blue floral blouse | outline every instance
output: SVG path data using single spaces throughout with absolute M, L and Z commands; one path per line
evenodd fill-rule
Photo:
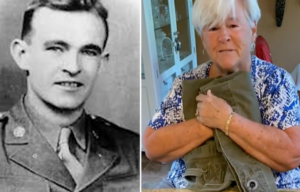
M 298 97 L 293 79 L 291 77 L 285 70 L 260 59 L 252 55 L 251 74 L 252 81 L 258 100 L 263 124 L 273 126 L 283 130 L 296 125 L 300 125 L 300 111 Z M 212 62 L 207 62 L 190 71 L 179 76 L 175 79 L 171 88 L 161 104 L 160 109 L 158 109 L 149 124 L 153 129 L 158 129 L 165 126 L 178 123 L 184 121 L 181 96 L 182 87 L 181 85 L 183 80 L 208 78 L 208 73 Z M 275 181 L 278 188 L 282 188 L 293 189 L 300 188 L 300 172 L 298 168 L 285 172 L 277 172 L 273 170 Z M 185 173 L 185 165 L 182 159 L 177 159 L 172 164 L 171 169 L 168 174 L 167 179 L 177 188 L 184 188 L 188 185 L 183 176 L 184 171 Z

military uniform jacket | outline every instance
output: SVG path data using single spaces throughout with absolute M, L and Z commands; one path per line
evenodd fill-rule
M 83 192 L 116 191 L 139 191 L 139 135 L 119 127 L 99 117 L 89 116 L 86 118 L 89 132 L 87 131 L 88 142 L 84 176 L 80 183 L 75 187 L 75 183 L 72 177 L 63 163 L 58 157 L 56 153 L 34 125 L 30 121 L 26 113 L 21 101 L 7 113 L 3 113 L 0 121 L 0 191 L 11 192 L 62 192 L 77 191 Z

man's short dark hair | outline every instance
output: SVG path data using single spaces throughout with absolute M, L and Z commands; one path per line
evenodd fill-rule
M 23 19 L 23 24 L 22 28 L 21 37 L 23 39 L 27 37 L 32 31 L 32 21 L 34 14 L 36 10 L 42 7 L 46 7 L 52 9 L 52 10 L 71 11 L 69 12 L 76 11 L 82 11 L 95 12 L 102 20 L 104 24 L 105 28 L 105 32 L 106 34 L 103 45 L 103 49 L 105 48 L 107 41 L 109 32 L 108 25 L 107 21 L 108 13 L 106 9 L 99 0 L 33 0 L 31 4 L 28 7 L 24 14 Z

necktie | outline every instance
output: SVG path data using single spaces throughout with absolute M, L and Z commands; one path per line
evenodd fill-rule
M 59 142 L 58 151 L 58 155 L 60 159 L 61 159 L 68 170 L 77 184 L 78 184 L 82 175 L 84 170 L 83 167 L 73 154 L 70 152 L 69 145 L 69 139 L 71 132 L 72 131 L 68 128 L 62 128 L 61 130 Z

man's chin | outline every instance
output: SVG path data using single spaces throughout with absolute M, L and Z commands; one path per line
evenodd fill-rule
M 46 102 L 46 105 L 51 109 L 59 113 L 71 113 L 77 111 L 82 110 L 84 106 L 84 102 L 78 103 L 80 102 L 66 102 L 56 103 L 52 103 Z

